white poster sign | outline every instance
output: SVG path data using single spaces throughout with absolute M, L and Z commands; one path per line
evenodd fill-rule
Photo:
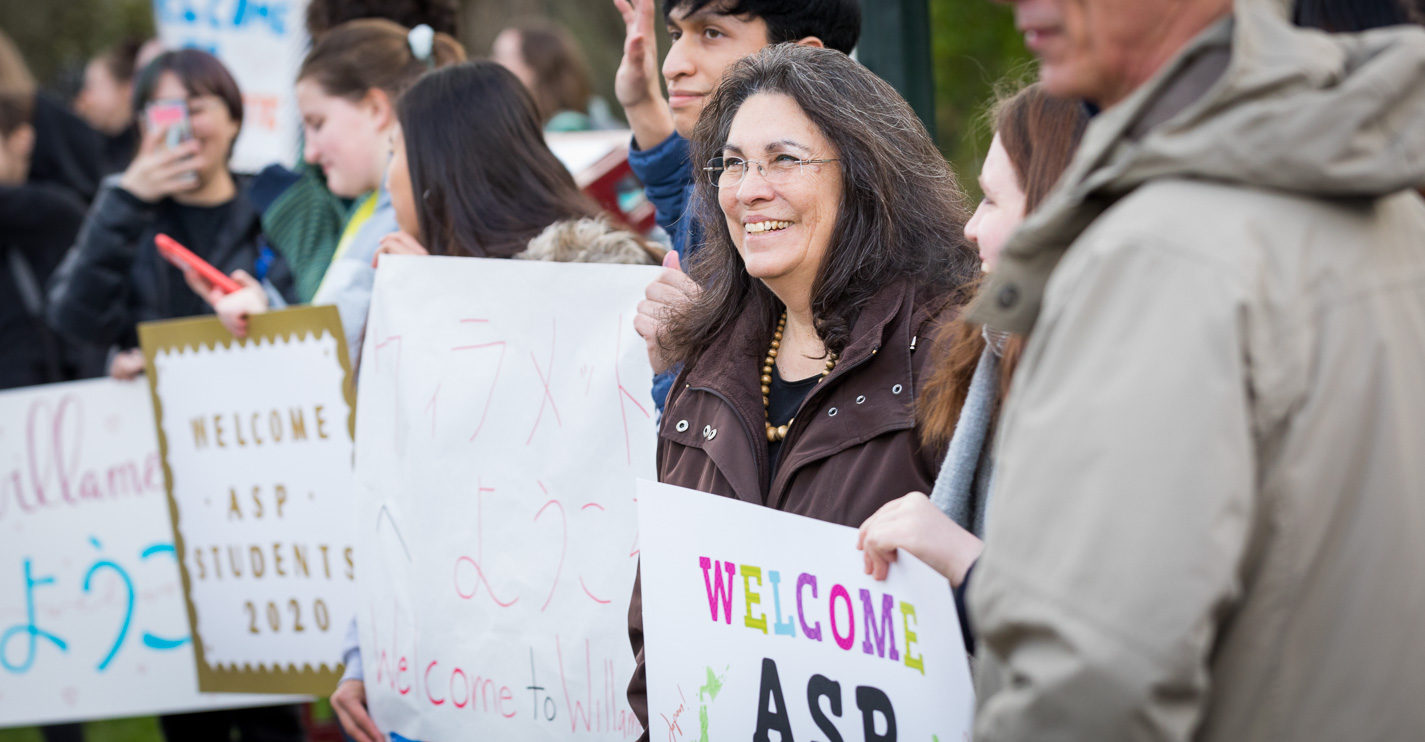
M 357 459 L 362 597 L 360 631 L 367 697 L 377 725 L 394 739 L 632 739 L 642 732 L 624 697 L 634 664 L 627 637 L 627 612 L 638 554 L 634 479 L 653 475 L 656 442 L 645 344 L 631 328 L 637 304 L 659 268 L 463 258 L 386 256 L 381 261 L 362 359 Z
M 969 669 L 951 593 L 946 579 L 904 551 L 884 582 L 866 576 L 855 530 L 730 499 L 650 482 L 640 482 L 638 511 L 643 548 L 642 586 L 650 728 L 653 738 L 678 741 L 767 739 L 775 731 L 780 739 L 917 740 L 956 742 L 969 739 L 974 702 Z
M 236 172 L 256 172 L 276 162 L 290 167 L 296 164 L 301 120 L 293 93 L 296 74 L 309 46 L 304 22 L 308 0 L 154 0 L 154 14 L 159 38 L 167 48 L 195 47 L 216 55 L 232 73 L 243 95 L 244 117 L 242 131 L 235 146 L 231 166 Z
M 328 693 L 339 679 L 343 636 L 356 607 L 352 455 L 354 414 L 344 338 L 334 306 L 289 309 L 252 317 L 247 339 L 235 340 L 214 317 L 145 324 L 138 328 L 149 370 L 185 588 L 193 615 L 200 686 L 204 691 Z
M 148 389 L 146 383 L 96 380 L 0 392 L 0 727 L 261 705 L 287 700 L 270 696 L 199 693 L 186 609 L 180 584 Z

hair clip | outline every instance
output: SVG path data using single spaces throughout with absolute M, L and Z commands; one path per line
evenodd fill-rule
M 428 69 L 434 69 L 433 51 L 434 37 L 434 30 L 428 24 L 420 24 L 411 29 L 408 34 L 408 44 L 414 57 L 425 64 Z

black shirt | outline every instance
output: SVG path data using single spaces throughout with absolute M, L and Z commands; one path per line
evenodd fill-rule
M 72 190 L 51 183 L 0 186 L 0 389 L 67 380 L 78 373 L 50 335 L 43 321 L 44 286 L 72 244 L 85 214 L 85 205 Z M 36 291 L 36 307 L 32 307 L 20 287 L 23 281 Z M 15 274 L 17 267 L 25 273 L 24 278 Z
M 791 382 L 784 381 L 774 363 L 767 412 L 767 421 L 775 427 L 788 424 L 795 416 L 802 403 L 821 378 L 821 373 L 803 380 Z M 771 471 L 775 476 L 779 463 L 779 458 L 782 442 L 769 442 L 769 450 Z

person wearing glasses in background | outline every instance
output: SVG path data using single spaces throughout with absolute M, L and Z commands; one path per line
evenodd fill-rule
M 964 235 L 966 196 L 913 111 L 889 85 L 841 52 L 784 43 L 737 62 L 708 103 L 692 139 L 694 160 L 705 164 L 694 201 L 705 240 L 689 266 L 702 291 L 672 312 L 663 338 L 666 357 L 683 364 L 662 417 L 656 458 L 660 481 L 848 526 L 858 526 L 887 501 L 933 485 L 944 450 L 925 445 L 913 403 L 923 382 L 934 321 L 965 301 L 979 275 L 979 256 Z M 640 583 L 636 584 L 630 611 L 630 637 L 639 664 L 629 688 L 630 706 L 647 726 Z

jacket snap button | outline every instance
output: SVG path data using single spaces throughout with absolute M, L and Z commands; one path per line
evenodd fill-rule
M 681 420 L 676 424 L 675 429 L 679 432 L 685 432 L 689 429 L 689 424 L 687 420 Z
M 702 435 L 707 439 L 710 435 L 712 430 L 710 425 L 706 425 L 702 431 Z
M 864 403 L 866 399 L 864 395 L 860 396 L 858 396 L 855 401 L 857 405 L 864 404 Z
M 891 388 L 892 393 L 896 395 L 900 394 L 903 389 L 902 385 L 896 384 Z
M 831 417 L 837 416 L 836 415 L 838 411 L 837 408 L 833 407 L 828 410 L 828 415 Z
M 711 429 L 707 436 L 707 440 L 710 441 L 714 439 L 717 434 L 717 429 Z
M 999 305 L 1006 310 L 1017 303 L 1019 298 L 1019 291 L 1017 287 L 1013 285 L 1009 285 L 1002 288 L 998 294 L 997 298 Z

